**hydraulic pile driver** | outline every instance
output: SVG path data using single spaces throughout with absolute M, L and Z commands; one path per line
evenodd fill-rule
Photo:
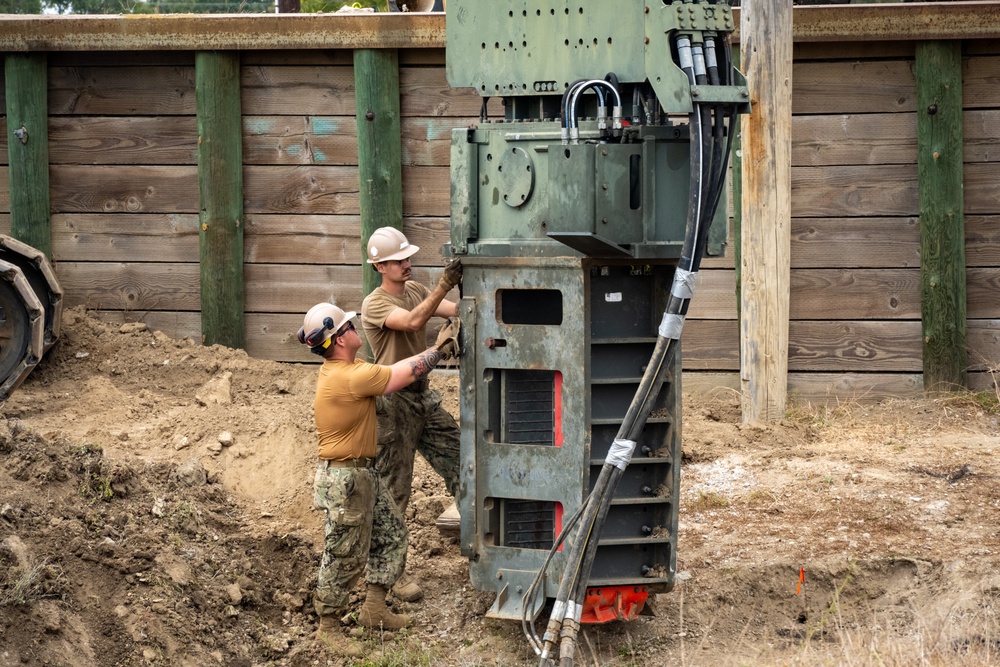
M 447 7 L 447 76 L 452 87 L 472 87 L 485 99 L 479 126 L 453 132 L 451 151 L 451 241 L 445 253 L 463 257 L 461 397 L 461 543 L 475 588 L 498 593 L 489 616 L 523 620 L 526 634 L 543 660 L 551 659 L 561 635 L 563 660 L 570 659 L 579 623 L 636 618 L 652 594 L 671 590 L 675 577 L 681 425 L 680 334 L 703 254 L 722 252 L 727 219 L 722 201 L 735 118 L 750 109 L 746 82 L 734 67 L 727 35 L 735 28 L 728 5 L 680 1 L 451 0 Z M 548 600 L 554 600 L 545 637 L 536 635 L 533 624 Z M 487 118 L 488 97 L 502 97 L 503 118 Z

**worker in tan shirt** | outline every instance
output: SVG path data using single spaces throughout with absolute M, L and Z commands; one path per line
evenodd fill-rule
M 360 656 L 362 645 L 340 632 L 340 618 L 346 614 L 351 591 L 367 565 L 367 597 L 356 618 L 361 626 L 395 630 L 409 625 L 410 618 L 392 613 L 385 604 L 385 596 L 405 568 L 407 533 L 403 517 L 373 466 L 377 441 L 375 397 L 394 392 L 419 379 L 425 378 L 443 355 L 436 345 L 390 366 L 365 363 L 355 358 L 362 343 L 352 321 L 355 312 L 346 312 L 329 303 L 319 303 L 307 312 L 298 340 L 325 359 L 318 375 L 314 407 L 314 414 L 319 437 L 319 461 L 314 482 L 314 505 L 326 512 L 325 543 L 313 605 L 320 618 L 317 637 L 339 655 Z M 453 344 L 447 332 L 442 332 L 442 348 Z

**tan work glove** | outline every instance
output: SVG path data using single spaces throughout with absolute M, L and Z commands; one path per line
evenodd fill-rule
M 447 319 L 445 323 L 440 329 L 434 346 L 441 354 L 441 360 L 448 360 L 459 356 L 460 351 L 458 337 L 460 330 L 460 320 L 456 317 L 452 317 Z
M 454 287 L 460 283 L 462 279 L 463 268 L 459 258 L 454 258 L 445 266 L 443 274 L 439 281 L 439 285 L 447 292 L 451 291 Z

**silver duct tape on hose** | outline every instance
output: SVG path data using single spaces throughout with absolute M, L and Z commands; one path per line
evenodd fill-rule
M 689 39 L 685 37 L 682 37 L 677 39 L 679 65 L 682 70 L 688 68 L 693 69 L 693 63 L 690 48 L 691 43 Z
M 636 445 L 635 441 L 623 439 L 615 439 L 612 443 L 604 463 L 612 465 L 624 471 L 632 457 L 632 454 Z
M 673 314 L 665 313 L 658 329 L 658 335 L 664 338 L 674 340 L 679 340 L 683 326 L 684 320 L 684 316 L 679 314 Z
M 567 617 L 570 618 L 579 624 L 582 617 L 583 608 L 583 604 L 578 604 L 572 601 L 570 601 L 567 606 Z
M 677 268 L 674 275 L 670 294 L 679 299 L 688 300 L 692 298 L 697 278 L 697 272 L 692 272 L 681 268 Z

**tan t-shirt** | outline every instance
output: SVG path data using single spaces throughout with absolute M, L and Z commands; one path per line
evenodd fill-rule
M 353 363 L 337 360 L 326 360 L 319 370 L 314 407 L 314 416 L 319 436 L 319 459 L 340 460 L 375 456 L 377 440 L 376 396 L 382 395 L 392 376 L 391 368 L 368 363 L 357 360 Z
M 362 306 L 362 326 L 377 363 L 389 365 L 427 350 L 426 327 L 414 332 L 407 332 L 389 329 L 385 325 L 386 319 L 397 307 L 409 311 L 417 307 L 431 293 L 427 287 L 415 281 L 407 281 L 404 286 L 404 294 L 398 297 L 390 294 L 379 286 L 364 299 Z

